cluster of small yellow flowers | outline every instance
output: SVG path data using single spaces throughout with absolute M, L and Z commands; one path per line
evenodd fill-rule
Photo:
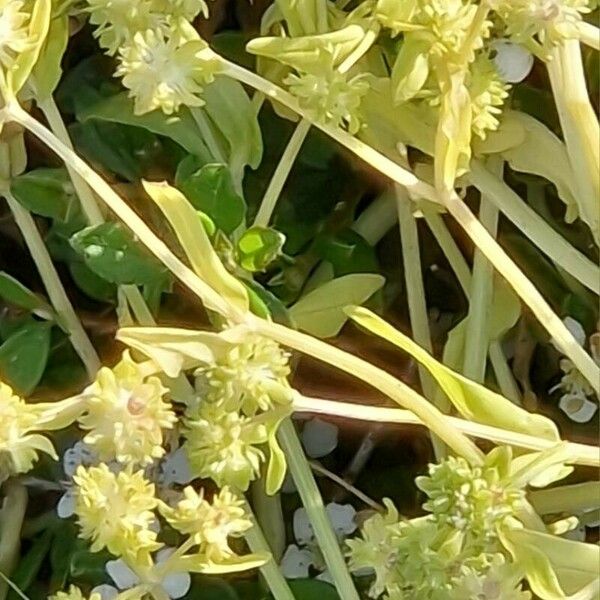
M 199 546 L 198 551 L 206 556 L 207 560 L 218 563 L 225 561 L 235 554 L 229 545 L 229 537 L 238 537 L 252 527 L 252 523 L 248 518 L 243 508 L 243 502 L 225 487 L 208 502 L 204 497 L 203 491 L 198 494 L 193 488 L 188 486 L 184 490 L 184 498 L 173 508 L 163 504 L 160 508 L 162 514 L 173 527 L 182 533 L 190 536 L 195 545 Z
M 21 398 L 14 394 L 13 389 L 0 381 L 0 483 L 7 479 L 10 475 L 24 473 L 30 470 L 37 458 L 37 452 L 43 452 L 57 459 L 55 449 L 49 439 L 38 433 L 32 433 L 37 429 L 44 429 L 38 426 L 39 416 L 39 409 L 34 405 L 29 405 Z
M 201 392 L 206 392 L 206 399 L 209 403 L 221 405 L 226 411 L 240 410 L 247 416 L 253 416 L 260 411 L 266 411 L 278 404 L 285 404 L 290 402 L 289 390 L 284 383 L 290 372 L 288 354 L 282 351 L 276 342 L 262 337 L 236 345 L 213 364 L 196 370 L 196 380 Z
M 116 54 L 120 47 L 130 41 L 137 32 L 155 31 L 167 35 L 171 33 L 189 35 L 190 31 L 188 23 L 201 13 L 207 16 L 208 10 L 205 0 L 138 0 L 134 2 L 130 0 L 87 0 L 90 22 L 96 26 L 95 35 L 101 44 L 111 56 Z
M 496 130 L 499 124 L 498 117 L 502 112 L 501 108 L 508 95 L 509 86 L 502 81 L 492 60 L 483 54 L 478 56 L 471 66 L 467 80 L 467 88 L 471 99 L 472 121 L 471 128 L 474 134 L 484 140 L 487 132 Z
M 362 98 L 369 90 L 368 75 L 361 74 L 350 77 L 346 74 L 335 70 L 331 70 L 318 75 L 308 73 L 292 74 L 287 77 L 284 82 L 289 86 L 290 92 L 298 98 L 300 106 L 306 111 L 310 118 L 316 121 L 328 123 L 334 126 L 346 127 L 350 133 L 355 134 L 360 130 L 361 120 L 359 111 Z
M 71 585 L 67 591 L 60 591 L 55 594 L 50 596 L 48 600 L 101 600 L 101 596 L 100 593 L 93 593 L 88 597 L 84 595 L 79 587 Z
M 417 486 L 429 496 L 423 507 L 431 513 L 411 520 L 402 520 L 391 503 L 386 501 L 387 515 L 377 514 L 367 520 L 363 526 L 362 538 L 348 541 L 351 568 L 355 570 L 370 567 L 375 569 L 375 579 L 369 594 L 374 598 L 385 592 L 388 599 L 417 598 L 421 600 L 459 600 L 488 597 L 506 600 L 527 600 L 532 596 L 522 589 L 523 570 L 513 563 L 511 554 L 503 545 L 499 531 L 515 522 L 525 494 L 519 485 L 511 480 L 511 466 L 512 454 L 509 448 L 498 447 L 487 455 L 482 466 L 473 466 L 461 458 L 450 457 L 437 465 L 429 465 L 429 476 L 417 478 Z
M 30 46 L 31 41 L 28 29 L 29 13 L 23 10 L 25 3 L 20 0 L 0 0 L 0 65 L 6 68 L 10 68 L 17 55 L 25 51 Z
M 84 391 L 86 398 L 86 411 L 79 419 L 80 426 L 89 432 L 84 439 L 85 443 L 94 449 L 100 460 L 134 464 L 149 464 L 164 454 L 162 429 L 173 428 L 176 418 L 170 404 L 162 398 L 167 391 L 156 376 L 145 377 L 140 365 L 134 362 L 126 351 L 121 362 L 111 369 L 104 367 L 99 371 L 95 382 Z
M 189 23 L 201 13 L 207 15 L 207 6 L 204 0 L 128 0 L 88 0 L 91 23 L 97 26 L 95 34 L 109 55 L 118 54 L 119 60 L 116 76 L 122 77 L 124 86 L 130 90 L 130 95 L 134 100 L 134 113 L 141 114 L 160 108 L 167 114 L 175 113 L 181 105 L 200 106 L 204 103 L 200 96 L 203 84 L 211 82 L 220 65 L 208 46 Z
M 249 484 L 258 474 L 265 454 L 256 446 L 266 443 L 268 437 L 268 429 L 265 423 L 256 423 L 250 418 L 242 416 L 236 411 L 225 412 L 222 408 L 207 405 L 203 405 L 197 418 L 189 419 L 185 447 L 193 473 L 199 477 L 211 477 L 219 486 L 227 484 L 246 490 Z
M 97 467 L 79 467 L 73 479 L 78 487 L 75 511 L 81 531 L 80 536 L 91 541 L 91 551 L 98 551 L 105 548 L 115 555 L 126 557 L 137 565 L 151 565 L 151 553 L 163 546 L 157 540 L 157 533 L 151 528 L 156 519 L 154 511 L 158 504 L 155 494 L 154 485 L 146 480 L 142 471 L 132 472 L 130 468 L 115 475 L 106 464 L 101 464 Z
M 521 43 L 528 47 L 531 52 L 546 60 L 551 49 L 566 39 L 576 38 L 578 34 L 578 25 L 583 15 L 591 11 L 589 0 L 493 0 L 490 4 L 506 25 L 506 33 L 516 42 Z
M 263 451 L 257 447 L 265 443 L 276 444 L 274 433 L 281 420 L 290 412 L 291 392 L 285 380 L 289 372 L 288 357 L 275 342 L 262 338 L 257 338 L 234 346 L 212 364 L 200 368 L 196 373 L 196 385 L 201 398 L 199 406 L 194 410 L 188 412 L 185 449 L 188 455 L 193 472 L 196 476 L 212 478 L 219 486 L 230 485 L 242 490 L 247 489 L 250 482 L 258 476 L 261 464 L 265 457 Z

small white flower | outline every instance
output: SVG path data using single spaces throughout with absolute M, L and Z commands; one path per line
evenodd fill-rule
M 88 445 L 80 441 L 70 448 L 65 451 L 63 455 L 63 470 L 68 480 L 66 483 L 66 491 L 60 499 L 57 505 L 57 513 L 60 518 L 69 518 L 75 513 L 76 493 L 72 483 L 72 478 L 79 466 L 83 466 L 87 467 L 97 464 L 98 458 L 96 454 Z
M 582 346 L 586 343 L 586 334 L 584 329 L 582 325 L 576 320 L 569 316 L 568 316 L 562 320 L 565 326 L 574 337 L 579 345 Z
M 313 418 L 305 423 L 302 433 L 302 442 L 308 456 L 312 458 L 320 458 L 325 456 L 332 452 L 337 447 L 338 441 L 338 427 L 335 425 L 322 420 L 318 418 Z
M 281 562 L 282 572 L 286 578 L 303 578 L 308 577 L 310 565 L 322 572 L 316 578 L 333 584 L 331 577 L 327 570 L 315 539 L 314 531 L 304 508 L 300 508 L 295 511 L 293 518 L 293 531 L 297 544 L 288 545 Z M 329 503 L 326 507 L 326 511 L 338 539 L 341 544 L 346 536 L 351 534 L 358 528 L 355 521 L 356 511 L 351 505 L 343 505 L 335 503 Z
M 121 559 L 106 562 L 106 571 L 113 581 L 116 587 L 105 584 L 96 587 L 92 591 L 100 594 L 103 600 L 112 600 L 120 592 L 130 589 L 141 583 L 142 583 L 137 574 L 131 570 L 127 564 Z M 160 583 L 162 590 L 173 600 L 180 598 L 186 595 L 190 588 L 191 580 L 189 573 L 185 572 L 168 573 Z M 166 561 L 169 557 L 174 552 L 174 548 L 165 548 L 156 553 L 156 564 Z
M 314 560 L 312 551 L 306 548 L 300 548 L 294 544 L 290 544 L 287 548 L 281 560 L 281 567 L 283 575 L 288 579 L 305 578 L 309 577 L 309 567 L 313 564 Z
M 493 60 L 500 76 L 506 83 L 517 83 L 522 81 L 530 74 L 534 61 L 534 57 L 524 46 L 505 40 L 501 39 L 493 41 L 491 46 L 495 52 Z
M 174 484 L 184 485 L 190 483 L 193 478 L 187 454 L 182 447 L 176 450 L 171 452 L 164 457 L 160 467 L 160 473 L 158 479 L 159 484 L 166 486 L 170 486 Z
M 564 394 L 559 401 L 559 408 L 573 421 L 577 423 L 587 423 L 593 418 L 598 408 L 597 404 L 580 395 L 574 394 Z

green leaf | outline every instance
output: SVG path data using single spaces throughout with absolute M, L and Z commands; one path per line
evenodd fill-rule
M 317 337 L 332 337 L 338 334 L 348 317 L 344 311 L 347 306 L 364 302 L 385 284 L 385 279 L 381 275 L 366 273 L 355 273 L 334 279 L 327 282 L 304 296 L 289 309 L 290 315 L 299 328 Z
M 133 110 L 133 101 L 129 98 L 127 92 L 105 97 L 100 97 L 92 103 L 84 107 L 78 107 L 77 116 L 78 120 L 85 122 L 91 120 L 106 121 L 139 127 L 171 139 L 192 154 L 209 159 L 210 154 L 202 140 L 201 134 L 189 110 L 185 107 L 180 108 L 176 115 L 166 115 L 161 111 L 154 111 L 141 115 L 134 115 Z
M 246 213 L 246 205 L 244 199 L 235 191 L 230 173 L 226 165 L 218 164 L 206 164 L 186 177 L 182 178 L 176 178 L 176 185 L 181 190 L 192 205 L 197 209 L 208 215 L 219 229 L 230 235 L 243 221 Z M 180 172 L 178 168 L 178 176 Z
M 163 212 L 173 228 L 183 249 L 187 256 L 194 271 L 204 282 L 239 310 L 245 313 L 249 310 L 249 301 L 247 292 L 244 286 L 228 272 L 218 257 L 198 216 L 195 209 L 179 191 L 165 183 L 155 183 L 143 181 L 145 190 Z M 209 305 L 208 308 L 215 309 Z
M 51 323 L 30 322 L 26 324 L 7 339 L 0 347 L 0 380 L 4 381 L 22 395 L 27 396 L 33 391 L 41 379 L 47 363 L 50 349 L 51 329 Z
M 69 271 L 76 285 L 89 297 L 102 302 L 115 302 L 116 298 L 117 290 L 116 286 L 102 277 L 98 275 L 85 264 L 78 261 L 72 261 L 69 265 Z
M 11 576 L 12 581 L 21 591 L 26 592 L 31 585 L 38 580 L 38 576 L 43 564 L 50 549 L 53 533 L 52 529 L 46 529 L 43 533 L 35 538 L 26 554 L 21 558 L 17 567 Z M 15 600 L 19 597 L 13 590 L 9 596 L 9 600 Z
M 78 202 L 72 185 L 66 169 L 58 168 L 38 168 L 11 179 L 11 192 L 20 204 L 31 212 L 46 217 L 60 221 L 65 221 L 73 208 L 73 204 Z
M 240 239 L 238 240 L 237 249 L 239 263 L 245 269 L 251 272 L 255 272 L 264 271 L 270 263 L 274 261 L 281 253 L 285 240 L 284 235 L 274 229 L 258 226 L 254 226 L 244 232 Z
M 394 103 L 400 104 L 411 99 L 422 89 L 429 74 L 429 64 L 428 57 L 431 46 L 430 41 L 412 37 L 408 33 L 398 54 L 392 70 L 391 79 Z
M 264 288 L 261 284 L 253 280 L 246 280 L 243 282 L 249 290 L 250 294 L 251 310 L 256 314 L 264 318 L 272 317 L 274 321 L 291 327 L 293 325 L 288 310 L 279 298 L 269 291 Z
M 261 162 L 263 151 L 262 136 L 257 117 L 257 112 L 248 95 L 240 83 L 230 78 L 222 76 L 216 76 L 214 81 L 205 87 L 203 97 L 206 103 L 200 110 L 205 111 L 207 115 L 224 137 L 229 148 L 228 161 L 234 181 L 241 183 L 244 167 L 248 165 L 255 170 Z
M 107 122 L 90 120 L 82 123 L 75 123 L 69 126 L 69 131 L 76 147 L 88 161 L 111 171 L 130 181 L 138 181 L 154 160 L 157 149 L 160 145 L 156 136 L 150 132 L 144 129 Z
M 38 59 L 33 69 L 32 74 L 34 80 L 35 94 L 37 99 L 42 101 L 48 99 L 54 92 L 61 78 L 62 73 L 61 62 L 68 43 L 69 33 L 69 17 L 66 13 L 51 17 L 48 34 L 45 39 Z
M 373 313 L 362 307 L 351 307 L 347 312 L 352 319 L 368 330 L 402 349 L 427 368 L 458 411 L 464 417 L 473 421 L 551 440 L 560 441 L 560 436 L 553 421 L 541 415 L 530 413 L 514 404 L 509 400 L 477 383 L 470 380 L 439 362 L 420 346 Z
M 104 223 L 99 225 L 88 227 L 77 233 L 71 239 L 71 244 L 75 251 L 83 258 L 86 265 L 95 273 L 109 282 L 121 285 L 131 284 L 142 285 L 151 283 L 166 276 L 166 270 L 132 235 L 124 226 L 118 223 Z
M 563 142 L 544 125 L 531 116 L 515 111 L 510 111 L 504 115 L 503 122 L 515 121 L 525 129 L 525 136 L 522 142 L 503 151 L 502 155 L 515 171 L 530 173 L 543 177 L 555 184 L 559 195 L 567 207 L 566 222 L 574 220 L 578 213 L 578 206 L 575 191 L 576 187 L 574 179 L 574 174 L 570 164 L 566 148 Z M 539 152 L 542 147 L 544 152 Z
M 326 582 L 313 579 L 296 579 L 287 582 L 297 600 L 341 600 L 341 599 L 334 587 L 334 586 Z
M 55 315 L 52 307 L 42 298 L 30 290 L 13 277 L 4 272 L 0 272 L 0 297 L 10 304 L 28 310 L 41 317 L 48 320 L 53 319 Z

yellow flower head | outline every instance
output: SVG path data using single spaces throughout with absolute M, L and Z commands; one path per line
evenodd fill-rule
M 49 600 L 87 600 L 86 595 L 85 597 L 78 586 L 71 585 L 66 592 L 61 591 L 49 597 Z M 93 593 L 89 596 L 89 600 L 101 600 L 101 595 L 98 593 Z
M 96 551 L 106 548 L 112 553 L 118 556 L 126 556 L 137 564 L 150 564 L 150 554 L 162 546 L 156 540 L 157 534 L 149 528 L 155 520 L 154 510 L 158 502 L 155 496 L 154 485 L 145 479 L 142 471 L 133 473 L 128 470 L 115 474 L 110 471 L 106 464 L 101 464 L 97 467 L 85 468 L 81 465 L 73 478 L 76 485 L 77 496 L 75 510 L 81 530 L 81 537 L 92 541 L 91 550 Z
M 0 0 L 0 66 L 10 67 L 18 54 L 22 53 L 30 46 L 31 42 L 28 29 L 28 24 L 30 15 L 23 11 L 24 2 L 20 0 Z
M 138 364 L 134 362 L 126 351 L 121 362 L 112 370 L 104 367 L 98 372 L 97 379 L 85 392 L 89 397 L 86 411 L 79 421 L 80 427 L 90 431 L 83 440 L 98 453 L 100 460 L 109 461 L 114 459 L 124 463 L 147 464 L 164 454 L 162 428 L 172 428 L 176 418 L 169 404 L 162 399 L 166 391 L 157 377 L 146 377 Z
M 206 399 L 209 403 L 221 405 L 227 411 L 236 411 L 240 409 L 246 416 L 252 416 L 260 411 L 267 411 L 275 405 L 287 404 L 290 400 L 289 391 L 285 383 L 290 371 L 289 366 L 289 355 L 275 342 L 262 337 L 236 345 L 213 365 L 196 371 L 197 382 L 201 388 L 205 381 L 206 387 Z
M 263 452 L 255 446 L 268 442 L 268 429 L 263 423 L 253 423 L 251 419 L 240 415 L 236 412 L 226 412 L 221 408 L 205 403 L 201 409 L 199 417 L 188 422 L 187 441 L 184 445 L 194 476 L 212 478 L 219 486 L 230 485 L 242 490 L 246 490 L 250 482 L 258 476 L 264 456 Z
M 133 37 L 120 51 L 120 63 L 115 75 L 123 77 L 123 85 L 130 90 L 130 97 L 135 99 L 134 113 L 141 114 L 160 108 L 167 114 L 175 113 L 182 104 L 188 106 L 202 106 L 204 102 L 201 97 L 203 89 L 201 84 L 212 82 L 219 63 L 212 59 L 212 52 L 204 41 L 198 39 L 181 42 L 178 36 L 165 37 L 161 31 L 149 30 L 137 32 Z
M 245 513 L 242 501 L 225 487 L 218 494 L 214 496 L 211 503 L 205 500 L 202 491 L 198 494 L 192 487 L 188 486 L 184 491 L 184 499 L 179 502 L 174 509 L 166 505 L 161 505 L 161 512 L 172 526 L 180 532 L 193 536 L 194 542 L 200 546 L 200 552 L 204 554 L 209 561 L 220 562 L 232 556 L 234 553 L 229 546 L 228 538 L 239 536 L 252 527 L 252 523 Z
M 0 483 L 13 474 L 24 473 L 30 470 L 37 457 L 37 452 L 42 451 L 56 459 L 57 455 L 51 442 L 45 437 L 36 433 L 31 433 L 36 427 L 38 419 L 38 412 L 35 405 L 29 405 L 21 398 L 15 395 L 10 387 L 0 381 Z

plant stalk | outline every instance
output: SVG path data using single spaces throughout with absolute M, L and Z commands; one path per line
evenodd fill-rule
M 250 506 L 247 501 L 244 508 L 251 517 L 254 523 L 252 528 L 245 533 L 244 537 L 251 551 L 255 553 L 267 553 L 271 554 L 270 560 L 261 567 L 260 571 L 266 582 L 275 600 L 296 600 L 286 580 L 283 576 L 273 555 L 273 552 L 269 543 L 265 537 L 256 517 L 253 513 Z
M 493 267 L 477 247 L 475 250 L 469 297 L 469 308 L 467 317 L 463 358 L 463 366 L 462 371 L 465 376 L 479 383 L 484 383 L 489 341 L 488 315 L 492 300 L 494 283 L 493 278 Z M 479 219 L 483 227 L 487 229 L 492 237 L 496 238 L 499 216 L 499 209 L 488 200 L 486 196 L 482 195 L 480 201 Z M 494 161 L 490 166 L 501 176 L 503 169 L 503 162 L 501 158 L 493 157 L 489 160 Z
M 69 338 L 76 352 L 82 361 L 90 378 L 93 379 L 102 364 L 68 297 L 47 249 L 32 216 L 14 197 L 8 189 L 3 193 L 37 268 L 52 305 L 68 332 Z
M 451 215 L 455 218 L 468 235 L 528 306 L 564 354 L 569 357 L 596 391 L 600 393 L 600 371 L 592 359 L 578 343 L 536 288 L 473 215 L 467 206 L 453 190 L 443 190 L 439 192 L 396 163 L 341 129 L 322 123 L 312 123 L 317 127 L 375 168 L 406 188 L 415 196 L 443 204 Z M 240 66 L 220 58 L 223 65 L 223 73 L 264 93 L 267 97 L 280 102 L 303 117 L 309 118 L 292 95 L 256 74 Z
M 8 579 L 18 560 L 20 550 L 21 534 L 21 528 L 24 520 L 28 499 L 27 491 L 24 485 L 16 479 L 10 479 L 1 487 L 4 492 L 4 500 L 0 514 L 0 572 Z M 0 600 L 5 600 L 8 592 L 8 583 L 3 579 L 0 583 Z
M 270 222 L 278 200 L 287 179 L 303 143 L 311 127 L 311 123 L 307 119 L 302 119 L 296 127 L 284 151 L 268 186 L 260 205 L 254 221 L 254 226 L 267 227 Z
M 334 401 L 318 398 L 309 398 L 296 393 L 294 397 L 293 407 L 295 412 L 327 415 L 374 422 L 396 423 L 426 426 L 424 422 L 411 411 L 407 410 Z M 499 443 L 532 450 L 539 451 L 554 447 L 558 442 L 474 422 L 459 418 L 443 415 L 447 427 L 452 427 L 466 435 Z M 570 452 L 570 462 L 583 466 L 600 467 L 600 455 L 596 447 L 572 442 L 567 442 Z
M 324 506 L 323 501 L 310 467 L 305 457 L 304 452 L 293 425 L 292 421 L 288 418 L 283 421 L 278 432 L 278 439 L 285 453 L 289 469 L 315 533 L 316 538 L 340 598 L 347 600 L 360 600 L 349 572 L 337 538 Z

